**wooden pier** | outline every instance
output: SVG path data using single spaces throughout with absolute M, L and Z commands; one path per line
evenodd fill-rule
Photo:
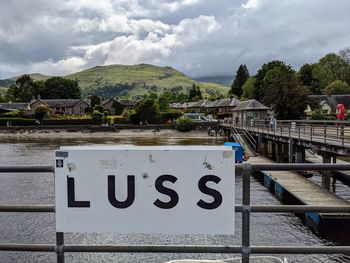
M 284 203 L 289 204 L 320 205 L 326 206 L 339 205 L 350 205 L 350 202 L 347 201 L 316 184 L 299 174 L 289 171 L 261 171 L 263 172 L 253 175 L 259 180 Z M 342 240 L 347 240 L 344 242 L 350 242 L 348 237 L 343 233 L 347 233 L 350 226 L 350 214 L 346 213 L 329 213 L 325 214 L 317 213 L 306 213 L 304 218 L 307 226 L 316 231 L 331 237 L 334 236 L 343 236 Z M 249 163 L 272 163 L 274 162 L 264 157 L 258 156 L 249 158 Z

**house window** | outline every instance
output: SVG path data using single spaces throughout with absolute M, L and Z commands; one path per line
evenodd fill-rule
M 82 107 L 80 107 L 80 114 L 83 114 L 84 112 L 84 108 Z
M 253 118 L 256 119 L 260 119 L 260 112 L 256 111 L 254 112 L 253 113 Z

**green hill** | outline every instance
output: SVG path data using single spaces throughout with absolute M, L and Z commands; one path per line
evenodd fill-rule
M 99 66 L 76 73 L 66 76 L 68 79 L 77 79 L 84 95 L 97 94 L 105 97 L 118 96 L 129 96 L 142 95 L 147 93 L 150 91 L 160 93 L 164 91 L 187 92 L 193 83 L 199 84 L 203 93 L 214 95 L 226 94 L 229 88 L 219 84 L 203 82 L 197 82 L 184 74 L 170 67 L 161 67 L 145 64 L 131 66 L 119 65 Z
M 220 84 L 207 82 L 200 82 L 192 79 L 181 72 L 171 67 L 161 67 L 145 64 L 131 66 L 123 65 L 118 65 L 98 66 L 79 72 L 65 76 L 65 78 L 75 80 L 77 79 L 82 90 L 83 96 L 93 95 L 97 95 L 105 97 L 124 96 L 126 97 L 143 95 L 149 92 L 161 93 L 165 91 L 183 92 L 187 94 L 193 83 L 197 84 L 201 87 L 202 94 L 217 95 L 226 95 L 228 91 L 228 87 Z M 35 81 L 47 79 L 51 77 L 38 73 L 33 74 L 29 74 Z M 9 79 L 2 80 L 4 84 L 14 83 L 21 76 L 17 76 Z M 4 93 L 9 85 L 0 85 L 0 92 Z
M 34 73 L 30 74 L 26 74 L 28 75 L 35 81 L 41 80 L 45 80 L 51 77 L 51 76 L 44 75 L 39 73 Z M 16 76 L 11 78 L 8 80 L 13 80 L 14 82 L 20 77 L 22 76 L 20 75 L 21 76 Z

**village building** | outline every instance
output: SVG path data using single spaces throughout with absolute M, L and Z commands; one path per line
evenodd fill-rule
M 252 100 L 243 101 L 238 104 L 236 108 L 233 109 L 233 121 L 238 124 L 246 124 L 252 121 L 253 120 L 261 120 L 261 121 L 269 118 L 269 108 L 264 105 L 258 101 L 254 99 L 250 99 Z
M 15 103 L 9 102 L 11 103 L 0 103 L 0 114 L 8 112 L 16 111 L 17 110 L 21 110 L 25 111 L 28 110 L 28 103 Z
M 350 94 L 346 94 L 344 95 L 310 95 L 309 97 L 317 101 L 321 109 L 324 114 L 335 114 L 336 112 L 336 106 L 339 104 L 343 104 L 345 108 L 346 113 L 350 113 Z M 315 109 L 312 109 L 309 105 L 305 113 L 309 113 L 313 111 Z
M 205 106 L 211 101 L 207 100 L 198 100 L 200 101 L 192 102 L 187 102 L 184 106 L 184 112 L 186 112 L 191 113 L 189 112 L 197 113 L 201 113 L 205 112 Z
M 131 109 L 135 107 L 136 103 L 137 102 L 129 100 L 123 99 L 117 99 L 111 98 L 108 100 L 103 102 L 102 105 L 103 109 L 110 112 L 111 115 L 122 115 L 122 113 Z
M 81 115 L 85 114 L 85 109 L 91 105 L 87 101 L 80 99 L 43 99 L 37 98 L 28 103 L 0 103 L 0 112 L 8 112 L 18 110 L 23 110 L 26 114 L 30 115 L 34 114 L 36 108 L 40 106 L 44 106 L 48 107 L 53 110 L 54 113 L 68 114 Z
M 87 101 L 80 99 L 42 99 L 38 98 L 38 99 L 33 100 L 29 103 L 28 107 L 29 113 L 33 114 L 36 108 L 40 106 L 46 106 L 53 110 L 55 113 L 64 114 L 82 115 L 85 114 L 85 109 L 89 107 L 90 107 L 90 105 Z
M 219 99 L 209 103 L 205 105 L 205 113 L 219 114 L 223 114 L 231 112 L 240 102 L 240 100 L 235 98 L 231 98 L 229 99 Z

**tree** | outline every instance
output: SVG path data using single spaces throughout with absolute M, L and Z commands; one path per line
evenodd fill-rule
M 158 123 L 160 119 L 159 111 L 159 107 L 155 100 L 149 99 L 145 99 L 138 103 L 136 107 L 135 108 L 135 122 L 137 121 L 141 121 L 145 123 L 146 121 L 149 123 Z
M 48 99 L 79 99 L 81 96 L 81 91 L 77 80 L 73 80 L 67 79 L 60 77 L 53 77 L 46 80 L 43 88 L 40 92 L 41 98 Z
M 202 96 L 199 85 L 197 85 L 194 83 L 193 82 L 191 89 L 189 91 L 188 99 L 192 102 L 195 97 L 197 100 L 201 100 L 202 98 Z
M 337 80 L 335 81 L 334 81 L 325 88 L 325 94 L 328 95 L 337 95 L 346 94 L 350 94 L 350 86 L 346 82 L 338 80 Z
M 346 82 L 350 85 L 350 47 L 348 47 L 343 49 L 338 53 L 343 60 L 345 64 L 346 69 L 345 70 L 345 74 L 346 74 L 345 78 Z
M 244 84 L 242 88 L 242 92 L 243 92 L 242 96 L 245 98 L 253 98 L 252 93 L 253 95 L 253 90 L 255 85 L 256 79 L 255 77 L 250 77 Z
M 309 64 L 305 63 L 300 69 L 298 73 L 298 77 L 300 81 L 301 85 L 306 86 L 311 86 L 313 82 L 313 64 Z
M 90 104 L 92 109 L 95 109 L 93 108 L 97 105 L 101 105 L 101 97 L 95 95 L 91 95 L 93 96 L 90 96 Z
M 17 79 L 15 84 L 10 86 L 7 92 L 7 96 L 11 101 L 18 102 L 30 102 L 33 97 L 38 95 L 38 90 L 37 92 L 36 87 L 32 78 L 28 75 L 22 75 L 21 77 Z
M 160 111 L 164 111 L 168 109 L 170 103 L 175 101 L 176 99 L 176 94 L 172 92 L 168 91 L 164 91 L 158 98 L 158 103 Z
M 299 119 L 303 114 L 308 105 L 312 104 L 312 100 L 308 97 L 309 93 L 307 89 L 299 85 L 299 82 L 295 75 L 291 72 L 283 71 L 273 77 L 269 87 L 266 91 L 265 100 L 271 106 L 275 113 L 278 119 Z
M 313 74 L 318 86 L 318 90 L 319 94 L 323 94 L 326 87 L 334 81 L 337 80 L 346 81 L 347 77 L 347 72 L 346 74 L 347 68 L 346 63 L 342 57 L 338 55 L 333 53 L 329 53 L 322 57 L 314 67 Z
M 256 79 L 252 93 L 252 97 L 257 100 L 262 102 L 265 96 L 265 91 L 270 80 L 271 82 L 272 73 L 270 73 L 269 79 L 266 79 L 266 75 L 272 70 L 274 70 L 277 74 L 279 70 L 275 70 L 276 69 L 281 68 L 279 69 L 284 70 L 286 69 L 292 72 L 294 72 L 293 71 L 290 66 L 287 66 L 284 62 L 277 60 L 275 60 L 268 63 L 262 65 L 262 66 L 258 71 L 255 77 Z
M 248 80 L 249 76 L 249 72 L 246 66 L 241 64 L 238 69 L 236 73 L 236 76 L 231 86 L 231 88 L 229 92 L 230 95 L 234 94 L 238 96 L 240 98 L 243 92 L 242 88 L 245 82 Z

